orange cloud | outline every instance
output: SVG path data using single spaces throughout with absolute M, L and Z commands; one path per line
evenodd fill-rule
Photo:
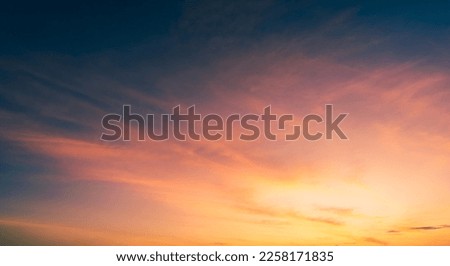
M 270 103 L 276 113 L 291 113 L 300 118 L 311 112 L 323 112 L 324 103 L 333 103 L 338 111 L 350 114 L 344 125 L 351 140 L 278 142 L 259 141 L 177 142 L 172 140 L 164 142 L 127 142 L 107 143 L 86 134 L 77 137 L 47 132 L 39 123 L 30 121 L 34 130 L 14 126 L 4 133 L 7 139 L 44 158 L 50 158 L 45 178 L 56 182 L 81 183 L 77 196 L 65 195 L 60 203 L 46 201 L 30 202 L 26 200 L 10 203 L 25 211 L 2 218 L 2 225 L 19 229 L 26 233 L 37 225 L 44 233 L 32 236 L 41 239 L 55 237 L 52 241 L 75 244 L 212 244 L 261 245 L 370 244 L 381 245 L 448 244 L 447 235 L 431 233 L 426 230 L 403 230 L 395 228 L 418 228 L 415 224 L 447 224 L 450 220 L 448 180 L 450 150 L 448 105 L 442 99 L 448 99 L 448 73 L 421 69 L 419 64 L 409 64 L 355 68 L 328 58 L 315 58 L 287 51 L 256 52 L 224 59 L 208 69 L 201 67 L 176 73 L 171 77 L 160 78 L 157 84 L 168 89 L 161 98 L 147 96 L 146 92 L 131 90 L 128 96 L 141 102 L 140 110 L 150 107 L 165 110 L 178 104 L 189 106 L 194 102 L 203 114 L 210 112 L 226 115 L 232 112 L 259 112 Z M 108 189 L 89 191 L 91 182 L 112 185 Z M 194 77 L 193 92 L 178 87 Z M 77 233 L 92 231 L 98 237 L 76 238 Z M 35 208 L 42 213 L 33 218 L 27 215 L 27 208 Z M 92 197 L 92 207 L 80 202 L 82 197 Z M 98 125 L 89 120 L 88 127 L 101 129 Z M 57 109 L 44 112 L 60 117 Z

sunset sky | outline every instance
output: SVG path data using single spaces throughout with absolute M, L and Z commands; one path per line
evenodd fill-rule
M 128 1 L 6 3 L 0 10 L 0 245 L 450 245 L 450 5 L 448 1 L 425 1 L 393 4 L 389 1 L 346 1 L 338 4 L 332 1 L 191 1 Z M 231 114 L 260 113 L 269 104 L 275 114 L 293 114 L 298 120 L 310 113 L 324 114 L 324 105 L 333 104 L 335 113 L 349 113 L 341 125 L 349 139 L 283 141 L 269 141 L 263 138 L 249 142 L 240 140 L 198 141 L 101 141 L 102 117 L 109 113 L 121 113 L 123 104 L 131 104 L 134 112 L 145 114 L 168 114 L 178 104 L 184 109 L 194 104 L 200 114 L 215 113 L 225 117 Z

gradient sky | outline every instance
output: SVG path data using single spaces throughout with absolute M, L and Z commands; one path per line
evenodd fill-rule
M 0 10 L 0 244 L 5 245 L 450 245 L 450 5 L 448 1 L 397 2 L 273 1 L 191 1 L 79 2 L 5 2 Z M 123 104 L 131 104 L 134 112 L 160 114 L 169 112 L 176 105 L 187 107 L 194 104 L 201 114 L 261 113 L 265 106 L 271 105 L 274 114 L 290 113 L 300 118 L 309 113 L 323 113 L 324 104 L 333 104 L 337 113 L 350 113 L 341 125 L 350 140 L 286 141 L 226 141 L 100 142 L 102 116 L 108 113 L 120 113 Z

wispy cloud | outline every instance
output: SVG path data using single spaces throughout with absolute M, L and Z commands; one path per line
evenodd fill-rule
M 432 230 L 436 230 L 450 228 L 450 226 L 446 225 L 443 225 L 439 226 L 425 226 L 411 227 L 408 229 L 413 230 L 425 230 L 423 231 Z

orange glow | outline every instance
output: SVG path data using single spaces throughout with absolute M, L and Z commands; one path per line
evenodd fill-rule
M 338 111 L 350 114 L 343 124 L 350 140 L 332 140 L 283 142 L 256 141 L 180 142 L 172 140 L 164 142 L 100 142 L 97 137 L 70 137 L 47 133 L 43 130 L 31 131 L 15 128 L 6 132 L 6 138 L 52 161 L 48 175 L 41 177 L 61 183 L 77 184 L 63 202 L 48 200 L 32 202 L 19 200 L 8 204 L 19 211 L 16 216 L 0 217 L 0 228 L 13 228 L 17 235 L 41 239 L 43 243 L 126 245 L 331 245 L 450 245 L 450 145 L 448 104 L 439 99 L 449 92 L 441 89 L 444 84 L 450 84 L 449 73 L 429 73 L 413 64 L 357 69 L 328 60 L 297 55 L 281 60 L 275 55 L 250 54 L 239 58 L 227 58 L 203 75 L 202 69 L 179 73 L 174 78 L 180 85 L 187 75 L 199 74 L 207 100 L 196 105 L 201 113 L 213 112 L 225 115 L 234 112 L 257 112 L 270 103 L 277 114 L 291 113 L 299 117 L 323 109 L 324 104 L 331 102 Z M 191 105 L 188 97 L 183 103 L 176 97 L 163 100 L 142 97 L 130 89 L 130 95 L 162 108 L 169 108 L 178 104 Z M 174 81 L 160 80 L 168 89 Z M 31 209 L 35 215 L 25 215 Z M 99 124 L 89 126 L 99 129 Z

